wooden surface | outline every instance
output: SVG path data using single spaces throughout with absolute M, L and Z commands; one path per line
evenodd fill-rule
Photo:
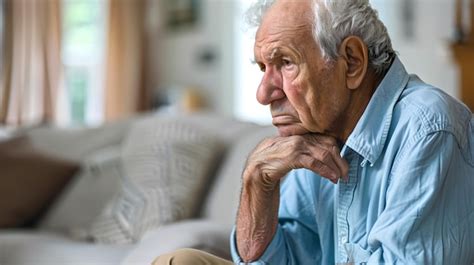
M 474 0 L 456 0 L 456 14 L 455 23 L 456 31 L 458 34 L 456 41 L 452 46 L 453 53 L 460 70 L 460 92 L 461 100 L 467 104 L 471 111 L 474 111 Z M 469 1 L 469 6 L 470 20 L 469 22 L 471 30 L 466 29 L 463 22 L 465 18 L 466 13 L 463 12 L 463 1 Z
M 470 43 L 466 43 L 464 44 L 456 44 L 452 45 L 453 52 L 455 59 L 458 64 L 460 73 L 460 92 L 461 100 L 474 112 L 474 44 Z

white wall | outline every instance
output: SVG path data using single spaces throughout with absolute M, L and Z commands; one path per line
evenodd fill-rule
M 160 89 L 168 88 L 172 99 L 179 98 L 182 88 L 191 86 L 197 88 L 206 99 L 211 109 L 227 115 L 232 115 L 234 83 L 233 53 L 234 45 L 233 20 L 236 2 L 232 0 L 201 0 L 198 20 L 196 25 L 171 32 L 163 28 L 158 41 L 160 53 L 158 60 L 158 66 Z M 199 56 L 206 50 L 213 51 L 216 57 L 212 63 L 208 64 L 199 62 Z
M 241 119 L 256 122 L 262 124 L 271 124 L 271 114 L 268 106 L 264 106 L 258 103 L 256 97 L 257 88 L 263 75 L 258 66 L 252 63 L 254 59 L 254 54 L 253 50 L 256 28 L 250 28 L 243 19 L 245 11 L 247 10 L 250 5 L 250 1 L 246 0 L 239 0 L 239 8 L 237 11 L 237 16 L 235 26 L 236 41 L 235 60 L 236 89 L 234 92 L 234 110 L 235 116 Z
M 459 97 L 458 78 L 458 71 L 452 56 L 450 48 L 450 42 L 454 34 L 454 1 L 450 0 L 412 0 L 414 9 L 413 24 L 414 26 L 412 38 L 407 38 L 403 29 L 406 21 L 403 15 L 402 7 L 404 0 L 371 0 L 372 5 L 377 9 L 382 20 L 386 25 L 392 40 L 394 49 L 398 52 L 409 73 L 415 73 L 423 80 L 445 90 L 448 93 L 456 97 Z

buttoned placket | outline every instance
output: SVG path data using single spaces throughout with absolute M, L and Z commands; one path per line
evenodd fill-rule
M 341 180 L 338 185 L 337 200 L 335 206 L 336 207 L 335 211 L 336 215 L 335 219 L 336 223 L 336 256 L 337 263 L 343 263 L 350 262 L 352 259 L 350 251 L 344 246 L 350 241 L 349 234 L 348 211 L 353 200 L 355 188 L 358 181 L 358 175 L 361 157 L 351 149 L 344 158 L 349 162 L 349 178 L 347 182 Z

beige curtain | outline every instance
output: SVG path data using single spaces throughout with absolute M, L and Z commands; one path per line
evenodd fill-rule
M 150 55 L 147 48 L 149 40 L 146 28 L 146 20 L 147 0 L 109 0 L 109 11 L 108 38 L 106 62 L 106 87 L 105 91 L 106 105 L 106 119 L 110 121 L 130 116 L 138 112 L 149 109 L 151 100 L 150 84 L 148 80 L 148 70 Z
M 60 0 L 5 0 L 4 5 L 4 34 L 3 61 L 0 94 L 0 123 L 14 125 L 34 124 L 53 121 L 55 116 L 57 96 L 62 83 L 62 70 L 60 56 L 61 25 L 60 12 Z

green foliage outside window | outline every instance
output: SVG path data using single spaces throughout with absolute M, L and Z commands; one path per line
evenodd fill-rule
M 102 40 L 102 34 L 100 26 L 102 15 L 100 6 L 102 0 L 63 0 L 63 18 L 62 22 L 63 32 L 63 60 L 65 64 L 65 75 L 71 114 L 70 120 L 75 124 L 83 124 L 87 122 L 87 113 L 88 95 L 91 91 L 93 82 L 91 74 L 97 64 L 97 59 Z
M 85 0 L 66 0 L 64 3 L 63 27 L 64 31 L 64 42 L 69 46 L 80 46 L 84 48 L 89 48 L 96 46 L 98 41 L 99 29 L 98 27 L 100 12 L 97 1 Z
M 68 88 L 70 105 L 71 107 L 71 120 L 73 124 L 83 124 L 86 118 L 87 91 L 88 81 L 87 72 L 85 69 L 75 68 L 68 68 L 66 74 L 66 78 L 67 82 L 66 84 Z

